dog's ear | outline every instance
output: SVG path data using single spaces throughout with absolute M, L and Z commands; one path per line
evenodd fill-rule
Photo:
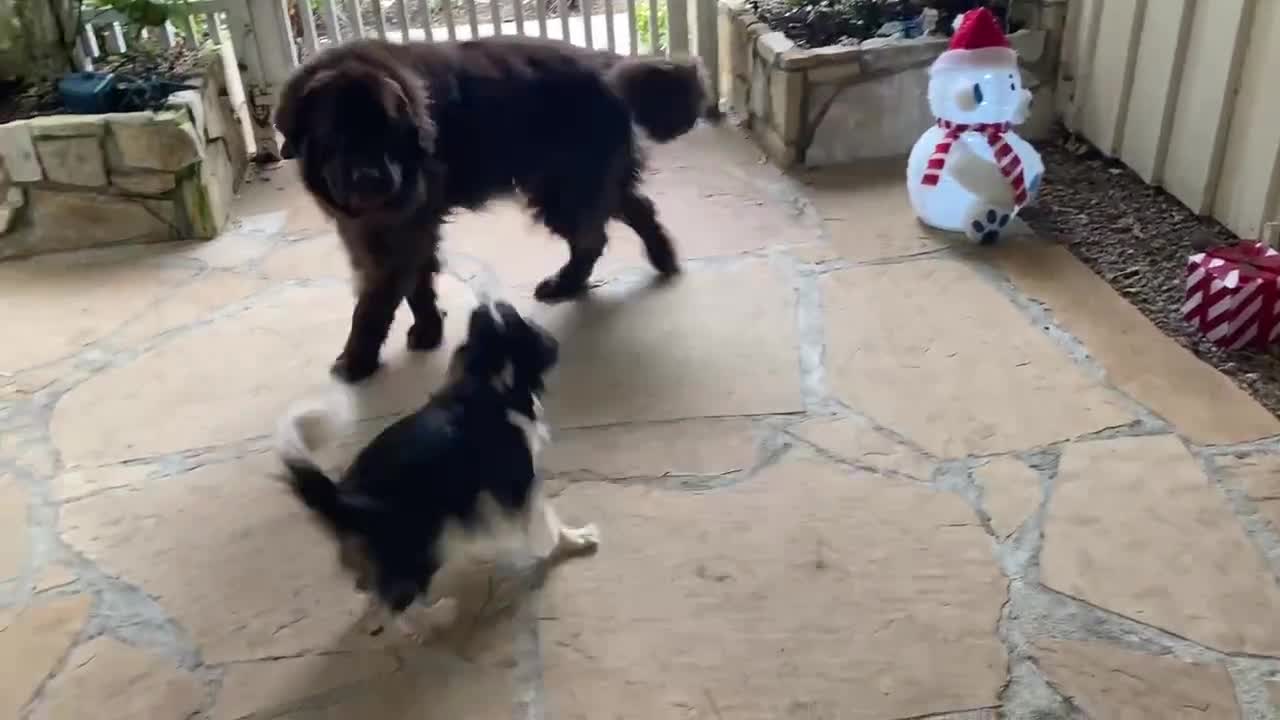
M 494 305 L 482 304 L 472 311 L 469 321 L 467 335 L 467 343 L 485 343 L 490 342 L 499 335 L 500 314 L 496 311 Z
M 281 147 L 281 157 L 287 160 L 296 158 L 298 153 L 297 147 L 300 133 L 299 122 L 296 109 L 297 98 L 290 94 L 286 90 L 276 111 L 275 124 L 276 128 L 284 138 Z
M 305 69 L 292 76 L 281 94 L 281 99 L 276 111 L 275 126 L 284 138 L 281 150 L 282 159 L 293 159 L 299 156 L 308 128 L 308 116 L 307 107 L 310 95 L 331 82 L 337 74 L 331 70 L 321 70 L 310 74 Z
M 504 341 L 503 323 L 500 312 L 495 305 L 483 304 L 474 309 L 470 317 L 465 344 L 465 366 L 467 374 L 475 376 L 488 376 L 500 372 L 507 361 L 507 352 Z
M 404 117 L 410 115 L 410 103 L 404 89 L 399 82 L 390 77 L 381 76 L 378 95 L 384 111 L 390 117 Z
M 415 89 L 405 84 L 406 80 L 383 76 L 379 86 L 379 100 L 386 116 L 411 125 L 417 137 L 417 145 L 429 156 L 434 153 L 436 129 L 427 111 L 425 93 L 421 88 Z

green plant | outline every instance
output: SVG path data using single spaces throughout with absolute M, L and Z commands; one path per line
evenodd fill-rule
M 161 27 L 174 16 L 174 4 L 155 0 L 101 0 L 93 4 L 99 8 L 115 10 L 129 20 L 130 24 L 142 27 Z
M 653 48 L 651 20 L 647 3 L 637 3 L 636 18 L 637 34 L 641 48 L 646 49 Z M 660 1 L 657 6 L 658 32 L 658 44 L 654 52 L 664 52 L 669 48 L 668 4 L 664 1 Z

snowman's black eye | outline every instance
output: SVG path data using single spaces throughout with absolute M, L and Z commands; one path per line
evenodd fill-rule
M 983 94 L 980 85 L 975 83 L 973 86 L 973 96 L 976 103 L 981 104 L 983 101 Z

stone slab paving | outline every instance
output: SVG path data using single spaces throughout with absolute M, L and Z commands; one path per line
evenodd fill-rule
M 498 552 L 441 579 L 465 600 L 463 622 L 432 648 L 363 635 L 351 626 L 362 603 L 336 568 L 333 550 L 275 479 L 269 436 L 279 415 L 295 400 L 341 391 L 325 375 L 350 317 L 349 268 L 333 234 L 286 167 L 247 183 L 232 229 L 213 243 L 116 249 L 0 265 L 0 600 L 0 718 L 200 720 L 466 718 L 470 720 L 988 720 L 992 718 L 1275 718 L 1280 706 L 1280 424 L 1223 378 L 1163 336 L 1063 250 L 1024 236 L 1002 248 L 977 250 L 921 228 L 909 214 L 897 162 L 791 179 L 761 162 L 748 142 L 730 128 L 700 131 L 656 152 L 648 186 L 677 239 L 688 270 L 675 284 L 654 287 L 635 236 L 617 226 L 590 300 L 547 308 L 530 301 L 531 285 L 562 262 L 566 250 L 509 203 L 461 217 L 446 230 L 446 352 L 413 357 L 402 351 L 407 312 L 397 318 L 382 374 L 355 393 L 361 423 L 325 457 L 337 466 L 390 419 L 420 403 L 437 383 L 477 293 L 507 295 L 564 340 L 564 360 L 547 400 L 558 437 L 541 464 L 566 520 L 600 523 L 602 550 L 542 577 L 519 550 Z

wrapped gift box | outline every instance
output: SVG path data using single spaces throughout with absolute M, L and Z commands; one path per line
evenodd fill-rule
M 1261 349 L 1280 339 L 1280 253 L 1259 242 L 1246 241 L 1234 246 L 1213 248 L 1190 256 L 1187 263 L 1186 297 L 1182 310 L 1184 318 L 1217 345 L 1231 349 L 1249 347 Z

